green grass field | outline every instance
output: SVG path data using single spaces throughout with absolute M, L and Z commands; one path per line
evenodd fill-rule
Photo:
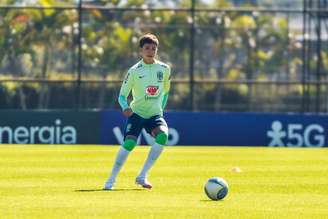
M 134 184 L 134 180 L 139 171 L 148 152 L 149 147 L 137 147 L 129 157 L 118 178 L 116 191 L 105 191 L 101 190 L 111 168 L 118 147 L 90 146 L 17 146 L 1 145 L 0 150 L 0 218 L 118 218 L 223 218 L 328 218 L 328 149 L 224 147 L 167 147 L 159 160 L 151 171 L 150 181 L 155 185 L 152 191 L 141 189 Z M 230 186 L 228 195 L 223 201 L 210 201 L 203 191 L 203 186 L 208 178 L 218 176 L 225 178 Z M 231 171 L 233 167 L 238 167 L 243 171 L 239 173 Z

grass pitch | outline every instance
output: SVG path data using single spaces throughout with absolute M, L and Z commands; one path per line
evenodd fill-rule
M 328 149 L 253 148 L 241 147 L 167 147 L 151 172 L 150 180 L 154 186 L 152 190 L 141 189 L 134 184 L 134 180 L 142 166 L 148 152 L 149 147 L 137 147 L 130 155 L 117 180 L 116 191 L 102 191 L 102 187 L 112 166 L 118 147 L 88 146 L 29 146 L 6 145 L 0 147 L 0 218 L 149 218 L 243 218 L 328 218 Z M 223 201 L 210 201 L 203 191 L 203 186 L 209 177 L 220 176 L 227 180 L 230 186 L 228 195 Z M 240 167 L 241 173 L 231 171 L 235 167 Z

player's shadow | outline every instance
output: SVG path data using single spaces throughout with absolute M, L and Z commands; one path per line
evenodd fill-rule
M 111 192 L 126 191 L 142 191 L 146 189 L 138 188 L 127 188 L 125 189 L 123 188 L 121 189 L 108 190 L 102 189 L 83 189 L 75 190 L 75 192 Z

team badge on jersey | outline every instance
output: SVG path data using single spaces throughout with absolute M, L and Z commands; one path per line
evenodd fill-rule
M 157 75 L 158 82 L 162 82 L 163 80 L 163 72 L 159 71 L 158 70 Z

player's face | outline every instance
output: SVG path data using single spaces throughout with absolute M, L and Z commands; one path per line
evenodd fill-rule
M 149 64 L 153 63 L 157 53 L 157 45 L 155 44 L 144 44 L 142 48 L 140 49 L 140 53 L 142 57 L 144 62 L 148 64 Z

